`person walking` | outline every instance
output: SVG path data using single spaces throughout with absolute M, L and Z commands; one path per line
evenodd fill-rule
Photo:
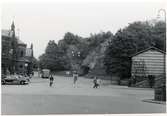
M 52 73 L 50 76 L 50 87 L 52 87 L 54 79 Z
M 73 82 L 74 88 L 78 79 L 78 73 L 75 71 L 74 70 L 73 77 Z
M 93 81 L 94 85 L 93 88 L 96 88 L 100 86 L 100 80 L 96 77 L 94 77 Z
M 93 84 L 93 88 L 97 88 L 97 77 L 94 77 L 93 82 L 94 86 Z
M 99 87 L 100 89 L 101 79 L 99 78 L 97 78 L 97 87 Z
M 70 71 L 66 71 L 67 78 L 68 77 L 70 77 Z

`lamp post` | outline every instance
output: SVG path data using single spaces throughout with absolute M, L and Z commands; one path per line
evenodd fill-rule
M 166 24 L 166 10 L 164 9 L 159 9 L 158 12 L 157 18 L 160 18 L 161 16 L 161 12 L 165 13 L 164 14 L 165 20 L 165 31 L 166 31 L 166 27 L 167 27 Z M 164 49 L 166 52 L 166 32 L 165 33 L 165 36 Z
M 164 9 L 159 9 L 158 12 L 157 18 L 160 18 L 161 14 L 162 11 L 164 13 L 165 21 L 165 36 L 164 49 L 166 53 L 166 28 L 167 27 L 166 24 L 166 10 Z M 166 55 L 167 54 L 165 53 L 164 58 L 165 68 L 164 73 L 166 76 Z
M 159 9 L 158 12 L 157 18 L 160 18 L 161 15 L 160 14 L 162 11 L 164 13 L 165 19 L 165 23 L 166 21 L 166 10 L 164 9 Z
M 72 69 L 73 67 L 75 71 L 76 70 L 79 68 L 77 66 L 76 68 L 77 62 L 73 60 L 78 60 L 78 59 L 81 55 L 80 51 L 76 52 L 72 50 L 72 58 L 73 56 L 72 63 Z
M 27 70 L 28 65 L 29 64 L 25 63 L 25 70 L 26 74 L 27 72 L 28 68 Z
M 155 100 L 159 100 L 166 101 L 166 88 L 165 90 L 166 86 L 165 87 L 166 83 L 165 85 L 166 79 L 166 26 L 167 28 L 166 23 L 166 10 L 164 9 L 159 9 L 158 12 L 157 18 L 160 18 L 161 15 L 160 14 L 162 11 L 164 13 L 165 21 L 165 37 L 164 48 L 165 52 L 164 57 L 164 78 L 165 82 L 164 80 L 162 84 L 157 86 L 154 91 L 155 91 L 154 94 L 154 98 Z M 159 94 L 160 93 L 162 94 Z M 159 97 L 160 96 L 162 97 Z

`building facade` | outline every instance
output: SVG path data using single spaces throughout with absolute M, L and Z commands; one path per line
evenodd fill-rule
M 132 56 L 132 60 L 131 75 L 135 77 L 146 77 L 150 75 L 152 75 L 156 77 L 160 76 L 164 76 L 165 74 L 165 52 L 162 51 L 154 47 L 151 47 L 143 51 L 139 52 Z
M 2 48 L 2 61 L 1 59 L 2 69 L 1 67 L 2 74 L 5 74 L 9 72 L 10 74 L 17 73 L 24 73 L 30 74 L 32 72 L 32 68 L 33 50 L 33 46 L 32 44 L 30 48 L 27 48 L 27 44 L 26 44 L 20 40 L 20 38 L 15 35 L 15 27 L 14 22 L 13 22 L 10 30 L 2 30 Z
M 2 52 L 1 56 L 2 54 L 1 59 L 2 57 L 1 62 L 1 67 L 2 65 L 1 72 L 2 74 L 6 74 L 6 71 L 9 70 L 9 71 L 13 69 L 11 69 L 12 67 L 12 56 L 13 52 L 12 54 L 13 51 L 12 46 L 11 31 L 5 30 L 3 30 L 1 31 L 2 35 L 2 42 L 1 46 L 2 44 L 1 54 Z

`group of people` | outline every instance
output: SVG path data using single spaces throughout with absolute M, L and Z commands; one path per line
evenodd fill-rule
M 99 81 L 101 80 L 96 77 L 94 77 L 93 82 L 93 88 L 97 88 L 100 87 L 100 83 L 102 83 Z M 78 79 L 78 75 L 77 71 L 74 71 L 73 74 L 73 82 L 74 88 L 76 85 L 76 83 Z M 49 86 L 52 87 L 54 79 L 52 74 L 50 74 L 50 78 L 49 79 L 50 81 Z
M 73 82 L 74 86 L 75 86 L 78 79 L 78 74 L 75 70 L 73 73 Z M 49 86 L 52 87 L 54 79 L 52 74 L 51 73 L 49 79 L 50 81 Z

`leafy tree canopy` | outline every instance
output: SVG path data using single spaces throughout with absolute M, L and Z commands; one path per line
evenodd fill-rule
M 130 56 L 135 53 L 137 52 L 145 49 L 152 46 L 156 47 L 162 50 L 164 50 L 165 42 L 165 33 L 166 31 L 164 22 L 156 22 L 155 24 L 151 24 L 148 22 L 136 22 L 129 24 L 130 25 L 122 29 L 118 30 L 118 31 L 114 36 L 114 38 L 110 44 L 106 52 L 104 63 L 106 67 L 106 71 L 111 75 L 118 75 L 122 78 L 125 78 L 130 77 L 131 61 Z

